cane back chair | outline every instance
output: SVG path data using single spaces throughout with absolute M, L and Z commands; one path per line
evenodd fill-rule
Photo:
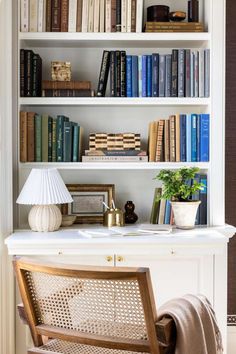
M 145 268 L 91 267 L 60 265 L 52 263 L 37 262 L 24 258 L 14 258 L 13 263 L 24 307 L 18 306 L 21 317 L 25 318 L 29 325 L 34 343 L 35 348 L 28 350 L 28 354 L 134 354 L 143 353 L 159 354 L 174 353 L 175 331 L 172 319 L 165 318 L 158 322 L 157 317 L 149 269 Z M 44 336 L 50 338 L 45 344 L 43 341 Z

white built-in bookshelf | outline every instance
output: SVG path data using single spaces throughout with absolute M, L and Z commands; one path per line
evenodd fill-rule
M 95 97 L 83 98 L 54 98 L 42 97 L 30 98 L 17 96 L 17 111 L 24 110 L 36 112 L 40 114 L 47 113 L 54 117 L 61 113 L 69 116 L 71 121 L 78 122 L 84 129 L 84 141 L 86 145 L 89 133 L 106 131 L 113 133 L 132 131 L 136 133 L 140 133 L 146 149 L 148 137 L 148 124 L 157 119 L 167 118 L 172 114 L 207 113 L 211 114 L 210 129 L 210 161 L 206 163 L 109 163 L 19 163 L 19 129 L 15 149 L 17 157 L 17 177 L 18 185 L 16 195 L 20 190 L 32 168 L 57 167 L 66 183 L 114 183 L 116 188 L 116 203 L 122 208 L 127 200 L 132 200 L 135 204 L 137 213 L 141 222 L 149 219 L 153 199 L 153 193 L 157 183 L 153 179 L 161 168 L 175 169 L 184 166 L 199 166 L 208 176 L 208 225 L 223 225 L 225 221 L 224 212 L 224 52 L 224 2 L 220 0 L 200 0 L 200 20 L 205 23 L 206 32 L 200 33 L 49 33 L 18 32 L 18 58 L 20 49 L 31 49 L 42 57 L 43 63 L 43 79 L 50 79 L 50 61 L 55 60 L 70 61 L 72 66 L 72 75 L 74 80 L 91 80 L 94 89 L 97 89 L 98 80 L 103 50 L 125 50 L 132 55 L 150 54 L 154 52 L 163 53 L 170 53 L 173 48 L 198 49 L 210 48 L 211 52 L 211 96 L 207 98 L 115 98 L 107 97 L 99 98 Z M 147 5 L 166 3 L 173 10 L 183 9 L 187 11 L 187 0 L 179 0 L 174 2 L 170 0 L 160 1 L 145 0 L 145 14 Z M 27 226 L 27 216 L 28 208 L 20 207 L 17 213 L 16 223 L 19 228 Z M 15 74 L 19 79 L 19 61 Z M 19 128 L 17 113 L 15 118 L 17 127 Z M 20 0 L 18 1 L 18 19 L 19 15 Z

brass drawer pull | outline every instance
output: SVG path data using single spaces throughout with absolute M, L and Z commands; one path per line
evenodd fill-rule
M 124 260 L 125 260 L 123 256 L 117 256 L 117 261 L 120 262 L 124 262 Z
M 107 256 L 106 258 L 107 262 L 112 262 L 113 261 L 113 257 L 111 256 Z

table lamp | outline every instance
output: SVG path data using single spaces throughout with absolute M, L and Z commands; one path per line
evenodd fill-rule
M 28 216 L 28 220 L 30 227 L 33 231 L 46 232 L 58 230 L 61 224 L 62 218 L 61 212 L 56 204 L 72 203 L 73 200 L 62 179 L 57 169 L 32 169 L 32 170 L 26 181 L 16 202 L 19 204 L 29 205 L 33 205 Z

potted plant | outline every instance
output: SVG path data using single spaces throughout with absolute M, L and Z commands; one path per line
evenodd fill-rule
M 163 191 L 160 199 L 170 200 L 173 210 L 175 223 L 178 228 L 185 229 L 190 229 L 194 228 L 197 211 L 201 201 L 197 200 L 192 200 L 193 195 L 204 188 L 203 184 L 198 182 L 194 179 L 197 172 L 199 172 L 199 168 L 196 167 L 192 168 L 182 168 L 178 170 L 174 171 L 170 170 L 163 170 L 154 178 L 163 182 Z

